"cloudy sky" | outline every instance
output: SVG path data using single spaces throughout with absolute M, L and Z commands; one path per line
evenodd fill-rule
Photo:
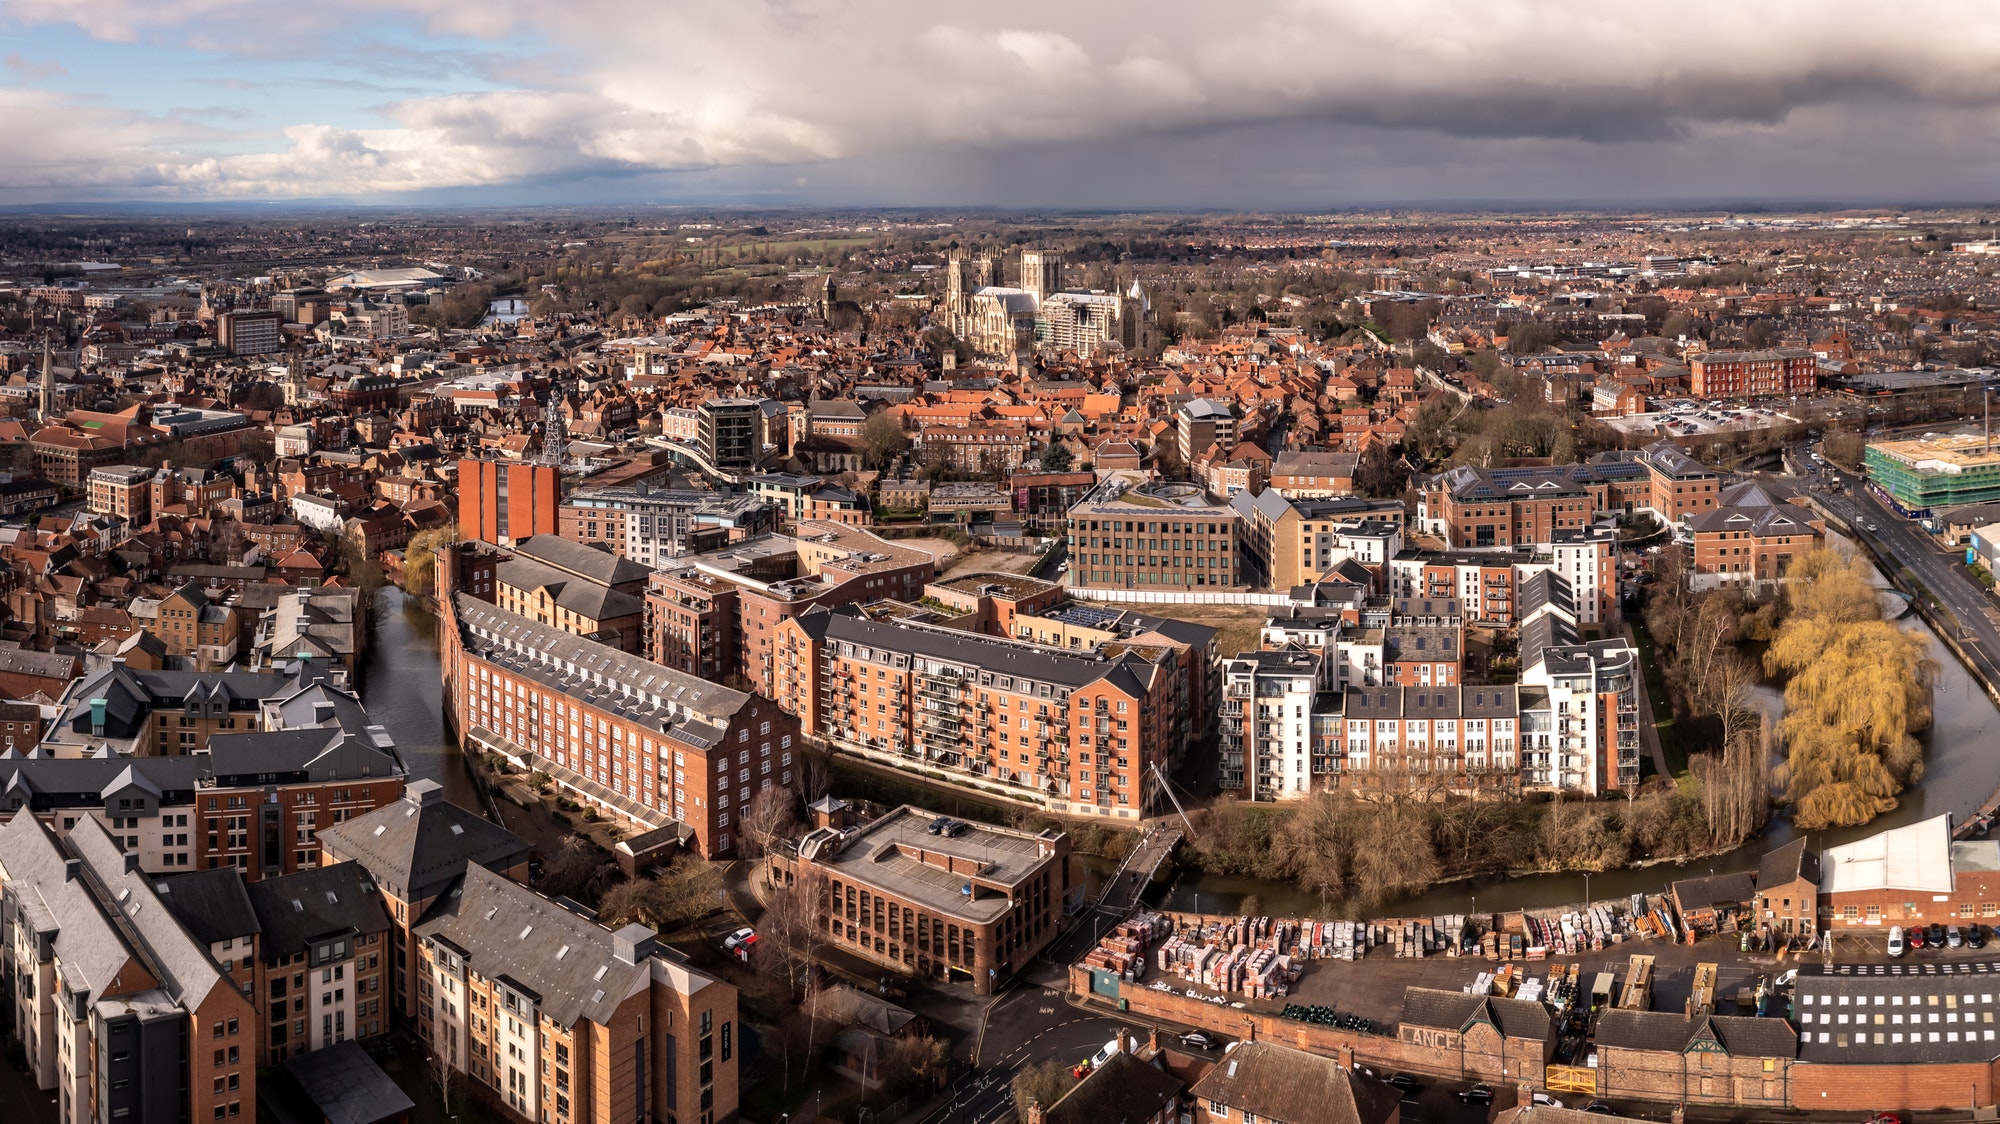
M 1724 0 L 1613 3 L 1512 0 L 1027 0 L 974 4 L 948 0 L 341 0 L 0 0 L 0 203 L 338 199 L 463 203 L 616 202 L 995 205 L 1009 207 L 1308 207 L 1405 201 L 1702 202 L 1754 200 L 1909 203 L 2000 198 L 2000 26 L 1990 2 Z

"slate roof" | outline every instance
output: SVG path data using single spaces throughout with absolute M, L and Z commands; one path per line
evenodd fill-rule
M 9 890 L 21 903 L 23 915 L 17 922 L 35 931 L 56 930 L 54 952 L 64 965 L 65 987 L 95 1000 L 135 956 L 80 882 L 65 880 L 65 857 L 53 833 L 25 809 L 0 826 L 0 868 L 5 870 Z
M 1147 666 L 1128 656 L 1115 661 L 1083 655 L 1041 650 L 973 634 L 941 629 L 927 629 L 870 620 L 857 606 L 844 606 L 832 609 L 815 608 L 794 619 L 814 640 L 848 643 L 966 666 L 1074 689 L 1112 676 L 1121 688 L 1143 697 L 1145 689 L 1131 677 L 1135 674 L 1150 676 L 1150 669 L 1134 673 L 1131 665 Z M 1113 677 L 1122 667 L 1127 675 Z
M 1807 838 L 1802 837 L 1763 856 L 1758 869 L 1756 885 L 1762 890 L 1803 880 L 1817 885 L 1820 877 L 1820 855 L 1809 848 Z
M 1477 996 L 1455 991 L 1408 987 L 1405 991 L 1401 1024 L 1460 1032 L 1478 1020 L 1490 1021 L 1505 1037 L 1547 1041 L 1551 1027 L 1549 1011 L 1539 1003 L 1488 996 Z
M 159 898 L 196 940 L 208 945 L 257 935 L 261 929 L 241 872 L 232 865 L 187 873 L 162 880 L 156 885 Z
M 390 925 L 389 913 L 367 870 L 360 862 L 344 862 L 303 870 L 277 878 L 264 879 L 249 885 L 247 892 L 261 931 L 257 954 L 267 964 L 274 964 L 303 951 L 318 938 L 351 931 L 362 934 L 387 932 Z
M 606 1024 L 621 1002 L 649 985 L 651 971 L 649 963 L 629 964 L 613 956 L 611 932 L 483 867 L 468 866 L 462 883 L 434 907 L 416 929 L 419 938 L 441 938 L 467 955 L 471 969 L 525 987 L 539 997 L 539 1012 L 563 1027 L 574 1027 L 580 1019 Z
M 287 1071 L 327 1124 L 374 1124 L 404 1115 L 414 1109 L 414 1103 L 394 1080 L 381 1070 L 355 1040 L 348 1040 L 332 1046 L 293 1056 L 284 1063 Z
M 70 848 L 103 886 L 106 908 L 117 908 L 129 922 L 123 935 L 127 941 L 143 942 L 144 958 L 157 975 L 163 991 L 190 1010 L 199 1006 L 217 985 L 233 988 L 235 984 L 224 981 L 205 944 L 197 941 L 162 904 L 146 874 L 125 868 L 126 854 L 94 817 L 81 817 L 68 836 Z
M 1266 1042 L 1248 1041 L 1226 1054 L 1189 1092 L 1198 1101 L 1210 1101 L 1286 1124 L 1380 1124 L 1396 1112 L 1401 1098 L 1391 1087 L 1342 1068 L 1332 1059 Z
M 1983 961 L 1873 965 L 1836 965 L 1830 974 L 1815 964 L 1802 964 L 1794 988 L 1794 1011 L 1798 1021 L 1798 1060 L 1832 1064 L 1883 1064 L 1969 1062 L 1986 1063 L 2000 1055 L 2000 965 Z
M 366 868 L 383 890 L 407 902 L 436 897 L 471 866 L 496 865 L 506 868 L 526 859 L 531 847 L 526 840 L 468 810 L 444 800 L 436 782 L 418 781 L 408 786 L 403 799 L 375 809 L 362 816 L 320 830 L 320 841 Z
M 1737 1057 L 1793 1058 L 1797 1050 L 1797 1037 L 1786 1019 L 1710 1015 L 1691 1017 L 1675 1012 L 1614 1009 L 1602 1014 L 1596 1038 L 1597 1046 L 1679 1054 L 1710 1043 Z
M 1044 1124 L 1139 1124 L 1154 1119 L 1162 1109 L 1176 1102 L 1184 1086 L 1180 1079 L 1123 1051 L 1116 1053 L 1045 1110 Z
M 520 676 L 545 682 L 561 692 L 705 748 L 721 736 L 721 728 L 748 702 L 750 695 L 588 639 L 544 625 L 463 594 L 454 595 L 453 607 L 466 648 L 476 656 L 503 664 Z M 705 720 L 699 729 L 682 731 L 691 716 Z
M 643 611 L 643 601 L 639 597 L 530 559 L 517 558 L 500 563 L 495 570 L 495 579 L 499 584 L 525 591 L 547 590 L 551 598 L 559 607 L 586 618 L 599 621 L 636 615 Z

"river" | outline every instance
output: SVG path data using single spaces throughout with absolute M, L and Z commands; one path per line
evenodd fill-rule
M 412 779 L 431 779 L 442 785 L 449 800 L 467 807 L 479 807 L 476 788 L 465 770 L 460 750 L 446 731 L 441 705 L 441 669 L 435 615 L 390 586 L 378 593 L 374 629 L 361 678 L 362 697 L 372 719 L 390 732 Z

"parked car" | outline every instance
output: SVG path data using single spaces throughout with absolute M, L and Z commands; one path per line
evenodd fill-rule
M 1971 923 L 1966 928 L 1966 942 L 1969 947 L 1976 949 L 1983 948 L 1987 942 L 1985 927 L 1979 923 Z
M 1181 1035 L 1181 1040 L 1183 1044 L 1192 1048 L 1203 1050 L 1215 1049 L 1216 1041 L 1208 1035 L 1198 1030 Z
M 1905 933 L 1909 949 L 1922 949 L 1926 946 L 1927 932 L 1923 926 L 1913 926 Z
M 1926 933 L 1926 948 L 1941 949 L 1946 946 L 1944 927 L 1941 923 L 1931 923 Z
M 1904 1119 L 1899 1115 L 1888 1112 L 1878 1112 L 1866 1120 L 1862 1124 L 1905 1124 Z
M 1947 928 L 1946 933 L 1946 941 L 1947 947 L 1954 948 L 1962 947 L 1964 943 L 1963 934 L 1959 926 L 1954 925 Z
M 1400 1073 L 1395 1073 L 1386 1078 L 1385 1082 L 1398 1090 L 1407 1097 L 1415 1093 L 1421 1086 L 1419 1081 L 1411 1075 Z
M 1593 1100 L 1583 1108 L 1584 1113 L 1606 1115 L 1616 1115 L 1616 1110 L 1609 1104 L 1601 1100 Z
M 1562 1101 L 1544 1092 L 1533 1092 L 1531 1096 L 1531 1105 L 1536 1106 L 1560 1109 L 1564 1107 Z
M 1895 926 L 1890 929 L 1887 937 L 1886 948 L 1887 954 L 1893 957 L 1902 957 L 1906 950 L 1905 935 L 1904 930 L 1899 926 Z
M 1458 1098 L 1465 1103 L 1475 1103 L 1489 1105 L 1493 1102 L 1494 1094 L 1492 1088 L 1484 1084 L 1476 1084 L 1458 1093 Z
M 756 943 L 758 937 L 753 928 L 745 927 L 732 932 L 724 939 L 722 946 L 725 951 L 736 952 L 740 949 L 747 950 Z

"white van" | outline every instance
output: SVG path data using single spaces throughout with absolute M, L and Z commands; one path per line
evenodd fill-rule
M 1894 926 L 1889 931 L 1887 939 L 1886 950 L 1891 957 L 1900 957 L 1905 954 L 1906 948 L 1904 930 L 1899 926 Z

